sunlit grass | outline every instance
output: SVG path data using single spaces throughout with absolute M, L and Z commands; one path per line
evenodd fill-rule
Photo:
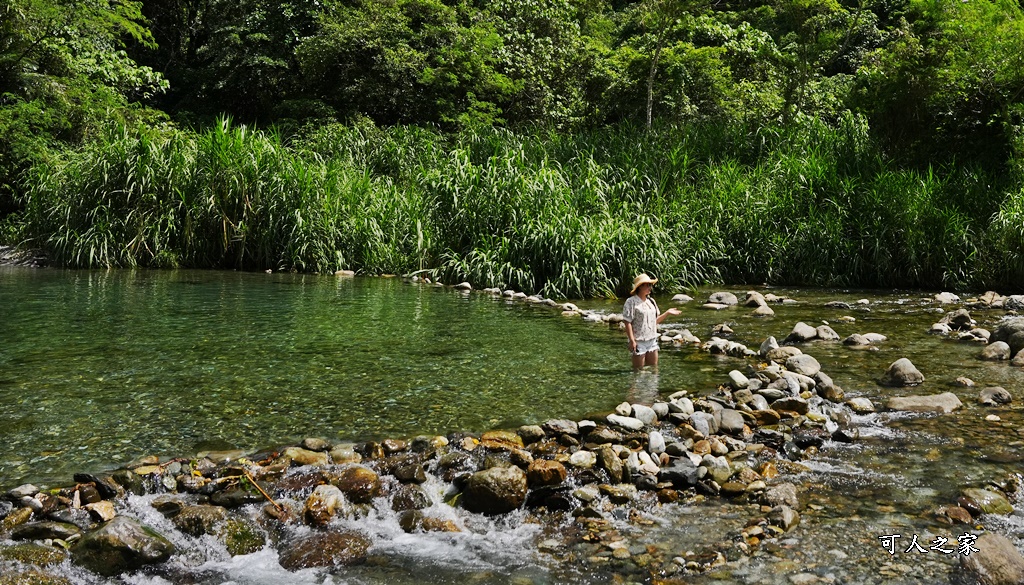
M 1024 197 L 1012 181 L 972 168 L 918 170 L 892 167 L 872 143 L 864 120 L 849 116 L 832 126 L 810 119 L 784 130 L 713 125 L 643 130 L 622 126 L 572 135 L 520 134 L 492 128 L 447 135 L 425 128 L 378 128 L 367 122 L 311 129 L 286 144 L 278 135 L 222 122 L 201 134 L 138 128 L 117 128 L 81 150 L 62 154 L 57 165 L 35 169 L 28 178 L 23 224 L 9 229 L 48 251 L 56 262 L 72 266 L 177 266 L 329 272 L 343 268 L 374 275 L 432 269 L 439 279 L 572 297 L 623 295 L 636 272 L 655 274 L 670 289 L 711 282 L 920 287 L 985 286 L 1019 282 L 1024 274 Z

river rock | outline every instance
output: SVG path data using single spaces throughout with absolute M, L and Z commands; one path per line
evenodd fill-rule
M 640 404 L 633 404 L 631 407 L 632 417 L 640 421 L 645 425 L 651 425 L 657 422 L 657 415 L 653 408 Z
M 798 414 L 805 415 L 807 414 L 809 406 L 807 401 L 799 397 L 785 397 L 775 401 L 771 405 L 771 409 L 777 412 L 794 412 Z
M 620 483 L 623 479 L 623 473 L 624 471 L 622 461 L 610 445 L 604 445 L 597 450 L 599 466 L 607 472 L 610 480 L 614 483 Z
M 315 466 L 326 466 L 331 462 L 328 453 L 319 451 L 313 451 L 297 447 L 289 447 L 282 452 L 282 458 L 289 460 L 294 464 L 298 465 Z
M 1018 367 L 1024 367 L 1024 349 L 1017 352 L 1017 353 L 1011 361 L 1011 365 Z
M 1000 493 L 993 490 L 978 488 L 966 488 L 961 491 L 962 496 L 966 498 L 985 514 L 1009 515 L 1013 513 L 1013 507 L 1005 496 Z
M 800 354 L 787 359 L 785 364 L 786 368 L 792 372 L 805 376 L 812 377 L 818 373 L 821 369 L 820 363 L 814 357 L 807 354 Z
M 485 514 L 503 514 L 519 508 L 525 502 L 528 482 L 526 474 L 517 467 L 495 467 L 472 474 L 468 480 L 462 498 L 462 504 L 467 510 Z
M 430 497 L 423 487 L 417 484 L 402 484 L 393 489 L 391 506 L 392 510 L 398 512 L 410 510 L 417 510 L 426 508 L 431 505 Z
M 755 307 L 766 306 L 767 302 L 762 294 L 756 291 L 748 291 L 744 301 L 744 305 L 748 307 Z
M 876 412 L 876 408 L 870 399 L 862 397 L 855 397 L 846 401 L 846 403 L 854 413 L 863 415 L 864 414 L 868 414 Z
M 934 296 L 934 299 L 941 304 L 951 304 L 960 302 L 960 298 L 958 295 L 948 292 L 940 292 Z
M 257 552 L 265 546 L 267 541 L 265 533 L 253 522 L 246 519 L 230 518 L 220 525 L 215 534 L 217 538 L 225 547 L 230 555 L 235 556 L 250 554 Z
M 303 516 L 310 525 L 317 526 L 324 526 L 333 519 L 344 506 L 345 500 L 342 490 L 333 485 L 318 485 L 306 500 L 303 511 Z
M 736 410 L 727 408 L 722 410 L 720 416 L 720 431 L 726 433 L 734 435 L 739 435 L 743 433 L 744 427 L 744 419 L 740 412 Z
M 1003 304 L 1003 308 L 1007 310 L 1020 311 L 1024 310 L 1024 295 L 1011 295 L 1006 297 Z
M 828 325 L 821 325 L 816 328 L 816 335 L 818 339 L 825 341 L 837 341 L 841 339 L 838 333 Z
M 381 488 L 381 481 L 379 475 L 371 469 L 361 465 L 355 465 L 344 468 L 333 482 L 351 502 L 359 504 L 371 503 L 374 498 L 379 495 Z
M 889 339 L 885 335 L 873 332 L 869 332 L 862 335 L 869 343 L 874 344 L 883 342 Z
M 707 301 L 707 304 L 716 304 L 730 306 L 738 305 L 738 299 L 735 294 L 728 292 L 717 292 L 710 295 Z
M 653 430 L 648 434 L 648 452 L 656 456 L 664 452 L 665 452 L 667 446 L 665 438 L 660 431 Z
M 1000 341 L 996 341 L 986 346 L 982 351 L 979 357 L 983 360 L 990 361 L 1000 361 L 1010 359 L 1011 355 L 1011 351 L 1010 347 L 1006 342 Z
M 23 524 L 15 528 L 11 534 L 11 539 L 16 541 L 23 540 L 35 540 L 56 539 L 67 540 L 82 533 L 76 525 L 60 522 L 44 521 Z
M 946 336 L 951 335 L 952 329 L 948 324 L 939 322 L 940 323 L 935 323 L 929 328 L 929 333 L 935 335 Z
M 350 444 L 336 445 L 329 453 L 332 463 L 339 465 L 360 463 L 362 460 L 362 455 L 354 450 L 354 445 Z
M 835 385 L 833 380 L 828 375 L 820 371 L 814 375 L 815 389 L 818 395 L 832 402 L 839 403 L 844 400 L 844 392 L 839 386 Z
M 720 485 L 726 482 L 732 476 L 733 472 L 728 461 L 725 457 L 708 454 L 704 456 L 701 462 L 701 466 L 708 469 L 708 474 L 714 481 Z
M 962 407 L 962 404 L 955 394 L 948 392 L 936 395 L 896 397 L 889 398 L 886 404 L 887 409 L 896 411 L 949 413 Z
M 799 513 L 788 506 L 784 505 L 779 505 L 772 509 L 768 514 L 768 521 L 770 525 L 779 527 L 788 532 L 794 528 L 799 524 L 800 518 Z
M 575 421 L 564 419 L 550 419 L 543 423 L 541 426 L 545 433 L 551 435 L 568 435 L 578 437 L 580 433 L 579 424 Z
M 784 343 L 797 342 L 805 342 L 817 338 L 817 329 L 803 322 L 798 322 L 794 327 L 791 333 L 785 338 Z
M 677 294 L 672 297 L 671 301 L 675 303 L 683 304 L 691 302 L 694 299 L 688 295 L 684 294 Z
M 912 363 L 908 358 L 902 358 L 892 363 L 881 379 L 882 385 L 896 387 L 915 386 L 921 384 L 924 380 L 924 376 Z
M 567 471 L 563 464 L 553 460 L 535 459 L 529 466 L 527 470 L 527 480 L 530 487 L 558 485 L 564 482 L 567 476 Z
M 751 313 L 752 316 L 759 317 L 772 317 L 775 315 L 775 311 L 767 305 L 760 305 L 755 308 Z
M 780 363 L 784 363 L 792 357 L 803 354 L 802 350 L 794 346 L 781 346 L 768 351 L 765 357 L 769 360 Z
M 643 422 L 635 418 L 615 414 L 611 414 L 606 417 L 607 422 L 612 425 L 627 429 L 633 431 L 638 431 L 642 430 L 644 426 Z
M 854 333 L 856 334 L 852 334 L 843 340 L 843 345 L 857 347 L 870 345 L 870 341 L 863 335 Z
M 537 425 L 523 425 L 517 429 L 517 433 L 521 438 L 524 445 L 529 445 L 535 443 L 544 439 L 547 435 L 541 426 Z
M 1012 401 L 1012 397 L 1008 391 L 1002 387 L 988 387 L 984 388 L 980 391 L 978 400 L 979 404 L 986 406 L 993 406 L 1001 404 L 1008 404 Z
M 571 454 L 569 460 L 569 464 L 576 468 L 583 469 L 591 469 L 597 462 L 597 457 L 595 453 L 591 451 L 581 449 Z
M 314 532 L 305 537 L 301 537 L 287 544 L 280 552 L 279 561 L 282 567 L 290 571 L 295 571 L 308 568 L 346 566 L 364 563 L 366 559 L 366 554 L 371 544 L 370 540 L 360 534 L 352 532 Z
M 153 529 L 125 516 L 118 516 L 98 529 L 83 536 L 72 549 L 73 558 L 75 563 L 103 576 L 112 577 L 127 571 L 134 571 L 146 565 L 166 562 L 175 551 L 173 544 Z
M 774 336 L 770 336 L 760 345 L 759 349 L 759 353 L 762 357 L 766 357 L 770 352 L 780 346 L 775 337 Z
M 796 485 L 786 482 L 768 488 L 761 496 L 763 503 L 771 507 L 782 506 L 787 506 L 794 509 L 798 509 L 800 507 L 799 503 L 798 492 Z
M 980 585 L 1018 585 L 1024 582 L 1024 558 L 1013 543 L 1004 536 L 996 533 L 987 532 L 979 536 L 974 546 L 977 550 L 968 555 L 960 555 L 960 565 L 967 575 Z
M 1024 317 L 1016 317 L 1001 321 L 991 333 L 990 342 L 1004 341 L 1010 346 L 1012 356 L 1015 355 L 1024 348 Z
M 177 529 L 189 535 L 197 537 L 206 534 L 213 534 L 216 525 L 226 520 L 228 516 L 227 512 L 223 507 L 207 505 L 194 505 L 185 507 L 171 519 Z

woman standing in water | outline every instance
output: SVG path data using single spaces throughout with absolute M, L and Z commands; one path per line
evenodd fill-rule
M 657 305 L 650 295 L 657 280 L 652 278 L 645 273 L 642 273 L 634 279 L 630 297 L 626 301 L 622 312 L 625 322 L 633 369 L 638 371 L 645 366 L 657 367 L 659 350 L 657 324 L 662 322 L 667 315 L 678 315 L 682 312 L 676 308 L 671 308 L 660 314 Z

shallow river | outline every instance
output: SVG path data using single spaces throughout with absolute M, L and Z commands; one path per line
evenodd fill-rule
M 0 267 L 0 491 L 27 482 L 53 486 L 68 484 L 74 472 L 114 469 L 142 455 L 189 456 L 211 449 L 276 447 L 311 435 L 340 441 L 488 430 L 605 413 L 624 400 L 649 402 L 682 389 L 697 395 L 713 391 L 731 369 L 744 369 L 744 359 L 708 355 L 695 347 L 663 348 L 659 375 L 635 378 L 629 371 L 623 334 L 607 325 L 564 317 L 549 307 L 390 279 L 214 272 L 77 272 Z M 892 394 L 957 393 L 966 408 L 943 416 L 876 414 L 854 417 L 862 439 L 848 446 L 829 442 L 794 480 L 802 488 L 802 520 L 796 530 L 745 557 L 685 581 L 695 583 L 948 583 L 957 555 L 903 552 L 915 534 L 923 544 L 944 536 L 952 543 L 968 528 L 935 523 L 932 511 L 954 501 L 960 489 L 1020 472 L 1024 458 L 1024 369 L 977 360 L 980 346 L 928 335 L 929 326 L 958 305 L 941 307 L 928 292 L 763 289 L 799 302 L 774 306 L 775 318 L 755 319 L 746 307 L 704 312 L 694 300 L 670 321 L 706 340 L 713 325 L 728 322 L 736 340 L 756 349 L 769 334 L 783 339 L 798 321 L 829 324 L 841 335 L 875 332 L 889 336 L 872 351 L 850 349 L 839 343 L 812 342 L 803 346 L 850 397 L 863 396 L 879 403 Z M 457 535 L 404 534 L 391 511 L 383 510 L 359 528 L 372 534 L 376 561 L 333 575 L 284 572 L 271 550 L 232 559 L 201 538 L 179 542 L 180 562 L 195 583 L 479 583 L 646 582 L 651 577 L 611 558 L 605 567 L 580 560 L 588 551 L 537 546 L 552 536 L 517 514 L 496 522 L 449 510 L 466 529 Z M 670 557 L 708 546 L 743 527 L 758 511 L 711 497 L 707 502 L 658 506 L 620 526 L 636 557 L 650 546 Z M 909 357 L 927 379 L 913 391 L 886 389 L 875 383 L 891 362 Z M 984 521 L 981 526 L 1023 541 L 1024 511 Z M 997 385 L 1008 389 L 1015 402 L 998 408 L 977 406 L 978 389 Z M 158 526 L 165 521 L 139 497 L 131 503 L 134 513 Z M 1004 311 L 971 311 L 980 326 L 992 329 Z M 615 313 L 622 302 L 582 301 L 580 307 Z M 895 555 L 881 547 L 879 535 L 902 534 Z M 100 583 L 68 566 L 65 574 L 79 583 Z M 952 384 L 959 375 L 975 380 L 975 389 Z M 167 583 L 164 577 L 133 577 L 135 583 Z M 831 300 L 847 301 L 851 310 L 825 308 Z M 672 295 L 657 295 L 663 311 Z M 721 287 L 743 297 L 744 287 Z M 700 300 L 712 290 L 689 291 Z

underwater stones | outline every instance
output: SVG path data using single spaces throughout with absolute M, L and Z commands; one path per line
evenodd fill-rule
M 984 347 L 979 357 L 979 359 L 987 361 L 1001 361 L 1010 359 L 1011 355 L 1011 350 L 1009 345 L 1003 341 L 996 341 Z
M 354 532 L 316 532 L 291 542 L 280 551 L 279 562 L 282 567 L 290 571 L 295 571 L 308 568 L 346 566 L 364 563 L 371 543 L 366 537 Z
M 792 530 L 795 526 L 799 524 L 800 518 L 799 513 L 788 506 L 784 505 L 778 505 L 771 510 L 768 514 L 768 521 L 770 525 L 779 527 L 786 532 Z
M 159 533 L 135 520 L 123 516 L 119 516 L 92 532 L 85 534 L 72 549 L 73 558 L 75 563 L 103 576 L 114 576 L 124 572 L 136 570 L 146 565 L 165 562 L 175 550 L 173 544 Z
M 921 384 L 924 380 L 924 376 L 912 363 L 908 358 L 900 358 L 891 364 L 880 380 L 883 386 L 898 387 L 915 386 Z
M 1001 404 L 1008 404 L 1012 401 L 1012 397 L 1008 391 L 1002 387 L 984 387 L 979 393 L 978 401 L 980 405 L 989 406 L 993 406 Z
M 519 508 L 525 502 L 528 482 L 526 474 L 517 467 L 495 467 L 486 470 L 473 473 L 467 481 L 462 498 L 462 504 L 468 511 L 492 515 L 506 513 Z
M 988 532 L 979 536 L 974 546 L 977 550 L 968 555 L 960 555 L 960 564 L 963 571 L 981 585 L 1018 585 L 1024 582 L 1024 558 L 1013 543 L 1003 535 Z
M 966 498 L 969 510 L 973 508 L 985 514 L 996 514 L 1005 515 L 1013 513 L 1013 506 L 1005 496 L 997 491 L 979 488 L 966 488 L 961 491 L 962 498 Z
M 793 483 L 786 482 L 767 488 L 761 496 L 761 501 L 765 504 L 772 507 L 781 506 L 787 506 L 794 509 L 799 509 L 798 489 Z
M 928 412 L 949 413 L 962 407 L 962 404 L 955 394 L 950 392 L 934 395 L 895 397 L 889 398 L 886 403 L 887 410 L 915 412 Z
M 51 546 L 46 546 L 34 543 L 20 543 L 9 546 L 0 546 L 0 563 L 7 561 L 42 567 L 50 567 L 58 565 L 67 558 L 67 554 L 63 549 Z
M 339 488 L 350 501 L 359 504 L 370 503 L 381 491 L 381 481 L 377 473 L 367 467 L 359 465 L 355 465 L 343 469 L 333 483 Z

